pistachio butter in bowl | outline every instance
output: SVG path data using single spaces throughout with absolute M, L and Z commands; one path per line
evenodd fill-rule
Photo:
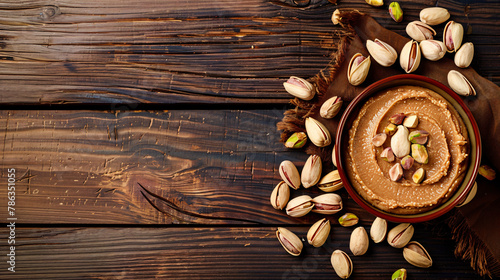
M 463 201 L 472 188 L 476 178 L 481 156 L 481 147 L 479 131 L 473 116 L 460 97 L 450 89 L 437 81 L 420 75 L 404 74 L 390 77 L 379 81 L 369 86 L 350 103 L 342 117 L 337 130 L 335 153 L 340 176 L 351 197 L 362 207 L 374 215 L 391 221 L 415 223 L 434 219 L 453 209 L 459 202 Z

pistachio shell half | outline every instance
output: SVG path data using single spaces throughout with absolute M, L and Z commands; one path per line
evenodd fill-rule
M 400 57 L 400 64 L 403 69 L 406 73 L 410 73 L 413 72 L 419 67 L 421 58 L 421 53 L 419 45 L 417 41 L 412 40 L 407 43 L 406 43 L 401 52 Z
M 464 96 L 475 96 L 476 92 L 474 88 L 470 82 L 464 75 L 459 72 L 455 70 L 451 70 L 448 72 L 447 79 L 448 83 L 451 88 L 458 94 Z
M 422 10 L 421 11 L 419 15 L 421 21 L 427 24 L 432 25 L 436 25 L 440 24 L 444 22 L 450 18 L 450 15 L 447 9 L 439 7 L 430 7 Z
M 447 51 L 444 43 L 440 41 L 434 40 L 424 40 L 420 42 L 420 47 L 422 55 L 427 59 L 431 61 L 436 61 L 442 58 L 443 58 Z
M 287 252 L 293 256 L 299 256 L 301 253 L 303 246 L 303 244 L 299 237 L 289 230 L 285 228 L 279 227 L 276 232 L 277 239 L 278 239 L 280 243 Z
M 270 199 L 271 204 L 275 209 L 280 210 L 284 209 L 288 202 L 290 194 L 290 191 L 288 185 L 283 181 L 282 181 L 276 185 L 271 194 Z
M 353 230 L 350 240 L 350 249 L 353 254 L 353 255 L 357 256 L 365 254 L 368 249 L 369 245 L 369 239 L 366 230 L 361 226 Z
M 370 54 L 373 59 L 382 66 L 388 67 L 395 63 L 398 55 L 396 51 L 393 47 L 386 43 L 378 39 L 373 40 L 375 41 L 369 40 L 366 41 L 366 47 Z
M 387 240 L 389 244 L 393 247 L 397 248 L 401 248 L 405 246 L 410 241 L 412 237 L 414 232 L 414 228 L 411 224 L 407 223 L 402 223 L 390 230 L 387 236 Z
M 423 246 L 419 243 L 415 241 L 412 241 L 407 244 L 403 250 L 403 255 L 405 259 L 406 260 L 411 264 L 418 267 L 425 268 L 432 266 L 432 260 L 430 256 Z
M 287 215 L 294 217 L 300 217 L 304 216 L 310 212 L 314 206 L 314 204 L 311 197 L 307 195 L 304 195 L 297 197 L 289 201 L 286 207 L 286 211 Z
M 305 126 L 307 134 L 309 138 L 313 144 L 319 147 L 323 147 L 327 146 L 331 144 L 331 136 L 329 131 L 328 130 L 322 123 L 311 117 L 307 117 L 305 121 Z
M 334 214 L 338 212 L 343 209 L 342 201 L 341 197 L 338 195 L 334 193 L 326 193 L 328 194 L 323 194 L 315 197 L 312 201 L 314 204 L 312 211 L 313 212 L 321 214 Z
M 308 157 L 302 170 L 301 177 L 301 182 L 305 189 L 315 185 L 320 179 L 321 178 L 322 164 L 321 158 L 317 155 L 312 155 Z
M 387 222 L 386 220 L 379 217 L 377 217 L 373 222 L 371 227 L 370 230 L 370 236 L 372 240 L 376 243 L 378 243 L 382 242 L 385 238 L 387 231 Z
M 465 45 L 464 43 L 456 53 L 454 57 L 454 61 L 457 67 L 464 68 L 465 68 L 469 67 L 473 59 L 474 53 L 474 47 L 473 43 L 469 42 L 465 43 Z
M 351 59 L 349 63 L 347 74 L 348 76 L 348 80 L 351 85 L 355 86 L 359 85 L 364 82 L 369 72 L 371 61 L 370 56 L 365 58 L 361 53 L 356 53 Z
M 336 250 L 332 253 L 331 258 L 331 263 L 336 273 L 341 279 L 345 279 L 349 278 L 353 271 L 353 265 L 352 261 L 348 255 L 344 252 L 341 250 Z
M 444 42 L 447 49 L 447 52 L 455 52 L 460 48 L 463 38 L 463 26 L 459 23 L 457 23 L 453 21 L 449 21 L 446 25 L 444 29 L 443 36 L 443 42 Z
M 301 99 L 306 100 L 311 100 L 315 95 L 316 91 L 315 86 L 304 79 L 295 76 L 291 76 L 287 81 L 287 82 L 282 83 L 286 91 L 290 94 Z
M 300 187 L 301 182 L 299 173 L 296 167 L 291 161 L 287 160 L 286 160 L 282 162 L 281 163 L 279 167 L 279 173 L 283 181 L 284 181 L 292 188 L 296 190 Z
M 322 105 L 320 109 L 320 116 L 326 119 L 330 119 L 334 117 L 339 113 L 342 106 L 343 102 L 341 98 L 337 96 L 334 96 L 325 101 Z
M 326 241 L 329 235 L 331 227 L 329 219 L 323 218 L 312 225 L 307 234 L 307 239 L 309 244 L 313 245 L 315 247 L 321 247 Z
M 430 26 L 420 21 L 413 21 L 408 24 L 406 28 L 406 31 L 409 36 L 415 40 L 419 42 L 425 40 L 432 39 L 436 35 L 436 31 Z
M 318 183 L 318 188 L 323 191 L 326 192 L 332 192 L 340 189 L 343 187 L 343 183 L 340 177 L 339 172 L 338 170 L 334 170 L 325 175 Z

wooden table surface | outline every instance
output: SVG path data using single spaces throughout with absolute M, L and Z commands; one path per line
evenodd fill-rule
M 292 160 L 301 169 L 307 156 L 303 151 L 289 151 L 280 142 L 276 124 L 291 105 L 281 84 L 291 75 L 309 78 L 326 67 L 330 56 L 336 49 L 338 27 L 332 25 L 330 18 L 334 10 L 351 8 L 371 14 L 385 27 L 405 36 L 406 23 L 417 19 L 420 9 L 437 5 L 448 9 L 453 20 L 464 24 L 465 40 L 475 43 L 475 56 L 472 66 L 482 75 L 500 85 L 500 3 L 495 0 L 476 1 L 458 0 L 400 0 L 405 14 L 403 23 L 396 24 L 387 13 L 388 2 L 381 8 L 371 7 L 362 0 L 341 0 L 335 5 L 325 0 L 162 1 L 154 0 L 5 0 L 0 2 L 0 137 L 1 154 L 0 213 L 0 279 L 338 279 L 330 263 L 330 255 L 336 248 L 349 252 L 349 239 L 352 229 L 338 226 L 337 217 L 348 211 L 358 215 L 362 226 L 369 229 L 374 217 L 357 206 L 342 189 L 338 192 L 344 200 L 344 211 L 328 217 L 333 224 L 331 235 L 323 247 L 316 249 L 306 243 L 301 257 L 292 257 L 285 252 L 275 237 L 276 227 L 285 226 L 304 238 L 310 225 L 323 216 L 314 213 L 302 218 L 292 218 L 270 206 L 269 195 L 280 179 L 277 168 L 282 160 Z M 367 254 L 352 258 L 355 269 L 350 279 L 388 279 L 395 270 L 404 267 L 409 271 L 409 279 L 480 279 L 467 263 L 454 258 L 454 244 L 444 218 L 416 225 L 414 239 L 423 244 L 433 258 L 433 267 L 426 269 L 413 267 L 404 260 L 400 249 L 391 248 L 387 243 L 371 244 Z M 16 178 L 14 196 L 8 193 L 8 175 L 14 173 Z M 313 196 L 322 193 L 316 188 L 294 191 L 293 196 L 305 193 Z M 9 271 L 8 255 L 15 247 L 15 272 Z M 9 201 L 15 201 L 15 207 L 7 209 Z M 15 221 L 15 229 L 6 226 Z

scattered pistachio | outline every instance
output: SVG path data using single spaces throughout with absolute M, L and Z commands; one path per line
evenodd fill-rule
M 296 167 L 291 161 L 287 160 L 286 160 L 282 162 L 281 163 L 279 167 L 279 173 L 283 181 L 284 181 L 292 188 L 296 190 L 300 187 L 301 181 L 299 173 Z
M 397 248 L 401 248 L 405 246 L 411 239 L 413 235 L 414 231 L 414 227 L 411 224 L 407 223 L 402 223 L 390 230 L 387 236 L 387 240 L 389 244 L 393 247 Z
M 427 59 L 432 61 L 436 61 L 442 58 L 443 58 L 447 51 L 446 52 L 446 47 L 442 41 L 432 40 L 424 40 L 420 42 L 420 46 L 422 55 Z
M 412 241 L 407 244 L 403 250 L 403 255 L 405 259 L 406 260 L 411 264 L 418 267 L 425 268 L 432 266 L 432 260 L 430 256 L 423 246 L 419 243 L 415 241 Z
M 464 43 L 456 53 L 454 57 L 454 61 L 457 67 L 464 68 L 465 68 L 469 67 L 473 59 L 474 53 L 474 47 L 473 43 L 469 42 L 465 43 L 465 45 Z
M 459 203 L 456 207 L 461 207 L 469 203 L 475 196 L 477 192 L 477 182 L 474 182 L 474 184 L 470 191 L 469 192 L 464 200 Z
M 291 76 L 287 81 L 283 83 L 285 90 L 290 94 L 301 99 L 306 100 L 311 100 L 315 95 L 316 90 L 314 86 L 314 85 L 303 79 L 295 76 Z
M 370 230 L 370 235 L 372 240 L 376 243 L 378 243 L 382 242 L 385 238 L 387 231 L 387 222 L 386 220 L 379 217 L 377 217 L 373 222 L 371 227 Z
M 421 58 L 421 53 L 419 45 L 417 41 L 412 40 L 405 44 L 405 45 L 401 51 L 400 58 L 400 65 L 405 72 L 409 73 L 413 72 L 419 67 Z
M 395 157 L 391 147 L 387 147 L 381 152 L 380 157 L 384 160 L 388 162 L 391 162 L 395 160 Z
M 402 124 L 404 119 L 405 119 L 406 115 L 403 113 L 399 113 L 390 117 L 389 120 L 392 124 L 398 125 Z
M 336 116 L 339 112 L 342 106 L 343 102 L 341 98 L 337 96 L 335 96 L 328 99 L 328 100 L 323 103 L 320 109 L 320 116 L 326 119 L 330 119 Z
M 414 160 L 410 155 L 406 155 L 408 156 L 403 157 L 401 161 L 402 168 L 407 170 L 411 168 L 413 166 Z
M 307 117 L 305 121 L 305 126 L 307 134 L 309 138 L 313 144 L 319 147 L 323 147 L 327 146 L 332 143 L 331 142 L 331 136 L 329 131 L 328 130 L 322 123 L 311 117 Z
M 274 208 L 278 210 L 282 210 L 286 205 L 288 202 L 290 194 L 290 191 L 288 186 L 284 181 L 280 181 L 282 182 L 278 183 L 272 192 L 270 197 L 270 201 L 273 207 Z
M 409 154 L 410 152 L 410 143 L 408 139 L 409 133 L 408 129 L 402 125 L 399 125 L 397 130 L 395 134 L 392 136 L 391 141 L 391 147 L 393 152 L 396 157 L 401 158 Z
M 419 15 L 422 22 L 431 25 L 437 25 L 442 23 L 449 19 L 450 15 L 447 9 L 439 7 L 430 7 L 422 10 L 421 11 Z
M 462 95 L 463 96 L 475 96 L 476 92 L 474 88 L 467 78 L 459 72 L 455 70 L 451 70 L 448 72 L 447 79 L 448 83 L 451 88 L 458 94 Z
M 391 280 L 406 280 L 407 278 L 407 273 L 406 269 L 402 268 L 396 271 L 392 274 Z
M 297 197 L 289 201 L 286 207 L 286 211 L 287 215 L 294 217 L 300 217 L 304 216 L 310 212 L 314 206 L 314 204 L 311 197 L 307 195 L 304 195 Z
M 292 232 L 285 228 L 279 227 L 278 228 L 276 232 L 277 239 L 278 239 L 280 243 L 287 252 L 293 256 L 299 256 L 301 253 L 303 246 L 303 244 L 299 237 Z
M 315 185 L 320 179 L 321 178 L 322 164 L 321 158 L 317 155 L 313 154 L 314 155 L 310 155 L 306 161 L 302 170 L 301 177 L 301 182 L 305 189 Z
M 389 13 L 392 19 L 398 23 L 402 21 L 403 17 L 403 11 L 400 6 L 398 2 L 391 2 L 389 6 Z
M 365 254 L 368 249 L 369 245 L 369 239 L 366 231 L 364 227 L 360 226 L 360 227 L 355 228 L 351 234 L 350 241 L 350 249 L 354 256 L 357 256 Z
M 365 0 L 367 4 L 371 5 L 372 6 L 378 7 L 383 5 L 383 0 Z
M 487 165 L 481 165 L 478 170 L 478 173 L 485 178 L 489 180 L 494 180 L 496 177 L 496 172 L 494 169 Z
M 403 126 L 407 127 L 408 128 L 413 128 L 417 127 L 418 123 L 418 119 L 417 115 L 413 114 L 411 114 L 406 117 L 403 122 Z
M 429 133 L 427 131 L 423 130 L 414 130 L 409 134 L 408 138 L 411 143 L 418 144 L 425 144 L 428 140 Z
M 314 203 L 314 207 L 312 208 L 312 212 L 329 215 L 330 214 L 334 214 L 342 210 L 343 206 L 342 205 L 342 200 L 340 196 L 334 193 L 328 193 L 326 194 L 320 195 L 315 197 L 312 201 Z
M 384 142 L 385 142 L 387 138 L 387 134 L 383 133 L 378 133 L 372 138 L 372 142 L 374 146 L 378 147 L 382 146 Z
M 414 173 L 412 176 L 412 181 L 413 179 L 414 183 L 419 184 L 422 182 L 425 176 L 425 170 L 422 168 L 418 168 Z
M 444 29 L 443 36 L 443 41 L 447 49 L 447 52 L 455 52 L 460 48 L 463 38 L 463 26 L 459 23 L 457 23 L 453 21 L 449 21 L 446 25 Z
M 340 225 L 346 227 L 352 226 L 357 224 L 359 220 L 359 219 L 355 214 L 351 213 L 346 213 L 338 219 Z
M 336 250 L 332 253 L 331 258 L 331 263 L 336 273 L 341 279 L 345 279 L 349 278 L 353 271 L 353 264 L 349 256 L 344 252 L 340 250 Z
M 384 133 L 390 136 L 392 135 L 396 132 L 397 128 L 397 126 L 395 124 L 391 123 L 384 129 Z
M 349 63 L 347 72 L 348 78 L 349 83 L 354 86 L 357 86 L 364 82 L 369 72 L 371 61 L 370 56 L 365 57 L 360 53 L 356 53 L 351 59 Z
M 285 147 L 290 148 L 302 148 L 305 144 L 307 141 L 307 134 L 304 132 L 295 132 L 289 137 L 285 143 Z
M 408 24 L 406 28 L 406 33 L 413 39 L 419 42 L 423 41 L 424 40 L 432 39 L 434 38 L 432 37 L 436 35 L 436 31 L 433 28 L 426 24 L 420 21 L 413 21 Z
M 400 163 L 395 163 L 389 170 L 389 176 L 391 180 L 395 182 L 401 179 L 403 175 L 403 171 L 402 167 Z
M 378 39 L 373 40 L 375 41 L 369 40 L 366 41 L 366 47 L 370 54 L 373 59 L 382 66 L 388 67 L 395 63 L 397 56 L 397 52 L 393 47 L 386 43 Z
M 343 184 L 339 174 L 339 170 L 334 170 L 325 175 L 318 183 L 318 188 L 323 191 L 326 192 L 332 192 L 341 189 L 343 186 Z
M 339 24 L 341 19 L 340 14 L 340 13 L 339 9 L 336 9 L 333 13 L 331 18 L 332 22 L 334 25 L 338 25 Z
M 429 159 L 429 157 L 427 151 L 427 150 L 424 145 L 418 144 L 412 144 L 411 146 L 412 156 L 416 162 L 423 164 L 427 164 Z
M 326 241 L 329 235 L 331 228 L 330 222 L 327 218 L 323 218 L 312 225 L 307 234 L 307 239 L 309 244 L 313 245 L 315 247 L 321 247 Z

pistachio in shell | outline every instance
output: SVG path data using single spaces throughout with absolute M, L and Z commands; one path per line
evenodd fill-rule
M 463 38 L 463 26 L 459 23 L 453 21 L 449 21 L 446 25 L 444 29 L 443 36 L 443 41 L 447 49 L 447 52 L 456 52 L 460 48 Z
M 410 73 L 416 71 L 420 64 L 421 56 L 421 51 L 419 45 L 417 41 L 412 40 L 407 43 L 406 43 L 401 51 L 400 58 L 400 65 L 402 68 L 406 73 Z
M 351 259 L 350 258 L 344 251 L 340 250 L 336 250 L 332 253 L 331 258 L 331 263 L 336 273 L 341 279 L 345 279 L 349 278 L 353 271 L 353 264 Z
M 321 247 L 326 241 L 329 235 L 331 228 L 330 222 L 327 218 L 323 218 L 312 225 L 307 234 L 307 239 L 309 244 L 313 245 L 315 247 Z
M 369 72 L 371 61 L 370 56 L 365 57 L 360 53 L 356 53 L 351 59 L 349 63 L 347 72 L 348 78 L 349 83 L 354 86 L 358 86 L 364 82 Z
M 316 185 L 316 183 L 321 179 L 322 163 L 321 158 L 317 155 L 313 154 L 308 157 L 302 170 L 301 177 L 301 182 L 304 187 L 305 188 L 309 188 L 312 186 Z
M 369 245 L 369 240 L 368 235 L 364 227 L 360 226 L 360 227 L 355 228 L 351 234 L 350 241 L 350 249 L 353 254 L 353 255 L 358 256 L 365 254 L 367 252 Z
M 342 200 L 340 196 L 334 193 L 326 193 L 328 194 L 323 194 L 315 197 L 315 198 L 311 199 L 314 204 L 312 211 L 313 212 L 321 214 L 334 214 L 342 210 L 343 206 L 342 204 Z
M 415 241 L 411 241 L 404 247 L 403 251 L 403 255 L 405 259 L 406 260 L 411 264 L 417 267 L 426 268 L 431 267 L 432 265 L 432 259 L 429 254 L 421 244 Z
M 311 142 L 318 147 L 323 147 L 327 146 L 331 144 L 331 135 L 329 131 L 322 123 L 315 119 L 311 117 L 307 117 L 305 121 L 305 126 L 307 134 Z
M 283 83 L 283 85 L 286 91 L 290 94 L 301 99 L 306 100 L 310 100 L 315 96 L 316 90 L 315 86 L 309 82 L 304 79 L 295 76 L 291 76 L 287 81 Z
M 314 206 L 314 204 L 311 197 L 307 195 L 303 195 L 296 197 L 289 201 L 286 207 L 286 211 L 287 215 L 294 217 L 300 217 L 304 216 L 310 212 Z
M 414 228 L 411 224 L 407 223 L 402 223 L 391 229 L 387 235 L 387 240 L 389 244 L 393 247 L 397 248 L 401 248 L 405 246 L 410 241 L 412 237 L 414 232 Z
M 334 117 L 339 113 L 342 106 L 343 102 L 341 98 L 337 96 L 334 96 L 325 101 L 322 105 L 320 109 L 320 116 L 326 119 L 330 119 Z
M 295 256 L 299 256 L 301 253 L 303 246 L 303 244 L 299 237 L 289 230 L 285 228 L 281 227 L 278 227 L 276 234 L 278 240 L 283 247 L 290 255 Z
M 276 185 L 271 194 L 270 199 L 271 204 L 275 209 L 280 210 L 284 209 L 286 206 L 288 202 L 290 195 L 290 190 L 287 184 L 283 181 L 282 181 Z
M 371 57 L 379 64 L 384 67 L 388 67 L 395 63 L 397 57 L 397 53 L 395 49 L 390 45 L 385 42 L 380 40 L 376 38 L 377 39 L 371 40 L 366 40 L 366 47 L 369 52 Z
M 373 222 L 371 227 L 370 230 L 370 236 L 372 240 L 376 243 L 378 243 L 382 242 L 385 238 L 387 231 L 387 222 L 384 218 L 377 217 Z
M 339 172 L 338 170 L 334 170 L 325 175 L 318 183 L 318 188 L 323 191 L 326 192 L 332 192 L 340 189 L 343 187 L 343 183 L 340 177 Z
M 288 160 L 285 160 L 280 164 L 279 169 L 279 173 L 283 181 L 285 181 L 291 188 L 295 189 L 295 190 L 299 188 L 301 184 L 301 181 L 299 173 L 296 167 L 292 162 Z

